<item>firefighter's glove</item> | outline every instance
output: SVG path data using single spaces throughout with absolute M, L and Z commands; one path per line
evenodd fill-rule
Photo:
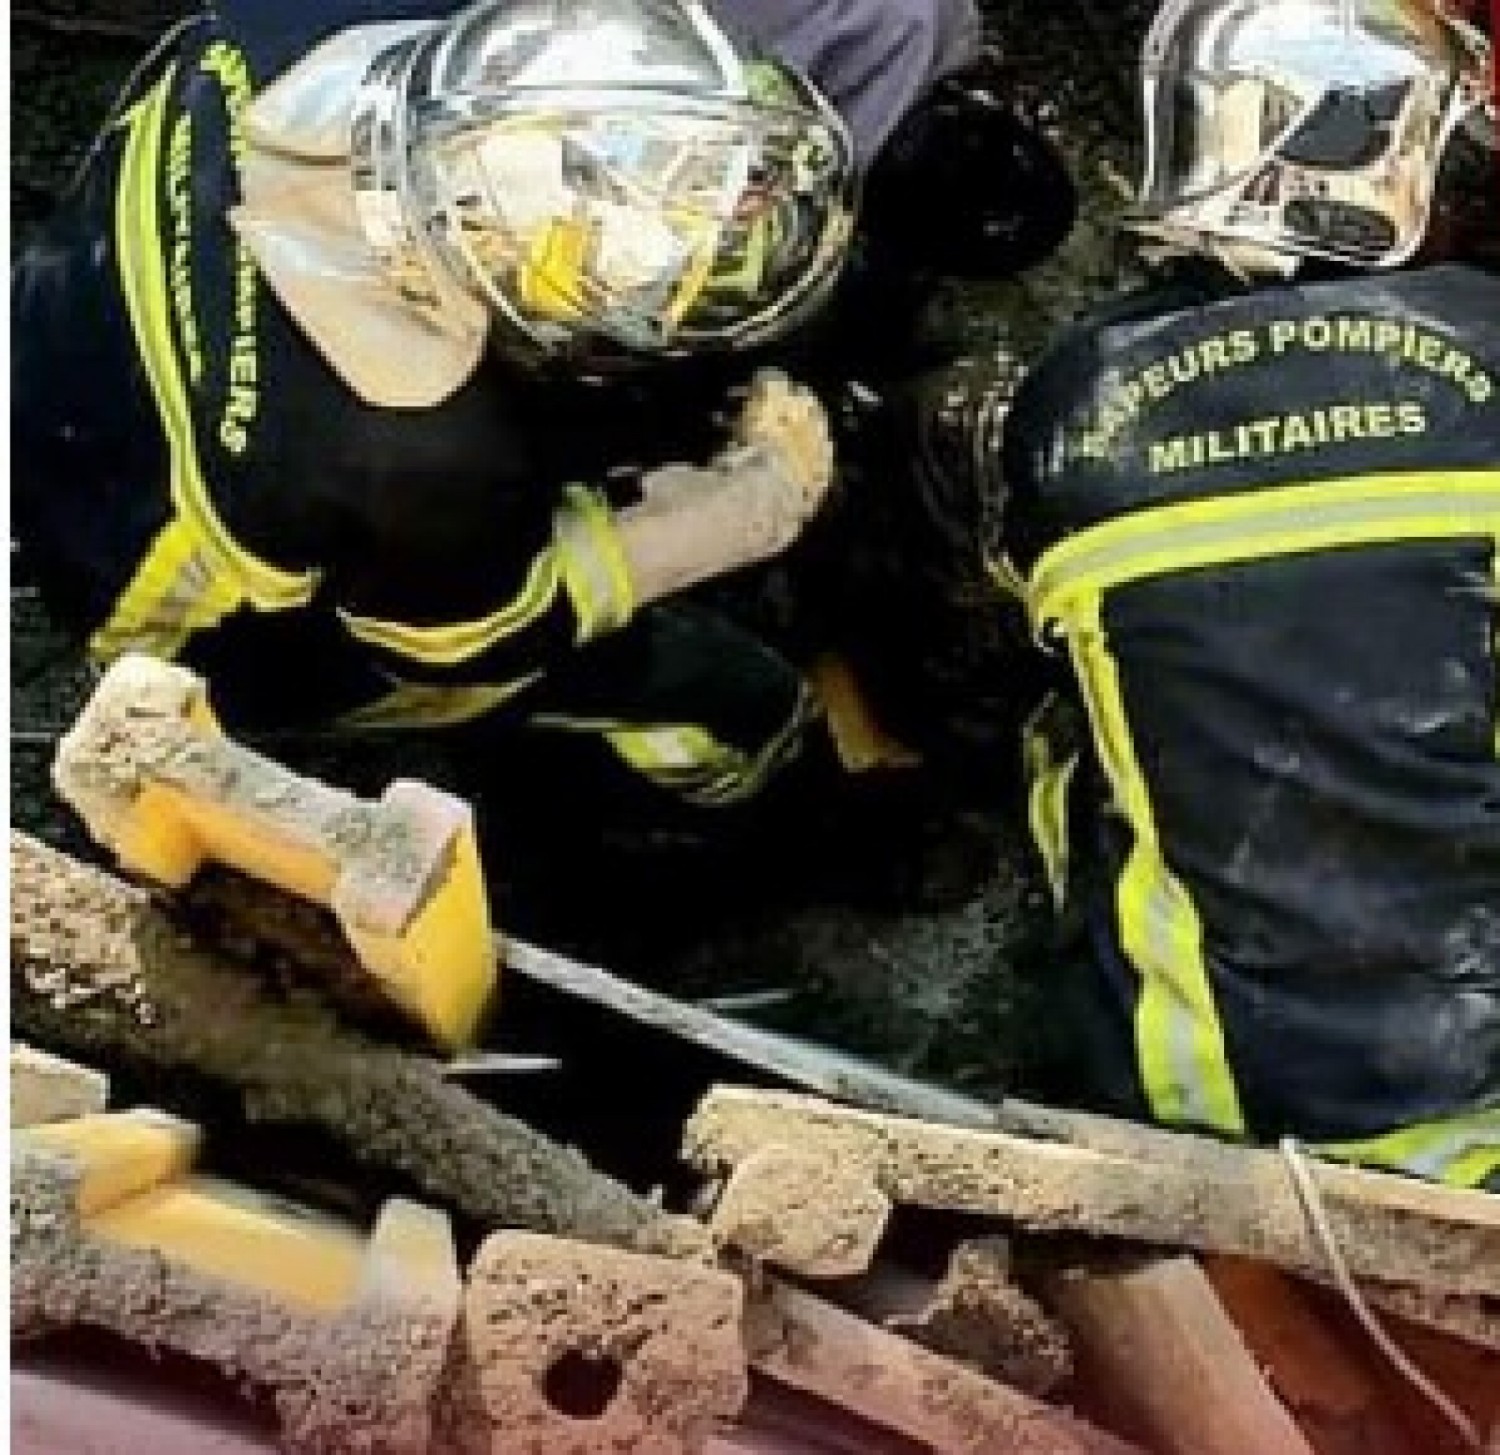
M 829 420 L 816 395 L 778 371 L 768 369 L 757 372 L 734 427 L 734 438 L 741 446 L 768 451 L 806 500 L 808 517 L 817 511 L 833 480 L 834 452 Z
M 815 396 L 783 376 L 769 371 L 756 376 L 733 430 L 734 442 L 707 467 L 671 464 L 642 477 L 643 501 L 621 512 L 616 522 L 638 604 L 656 600 L 716 576 L 766 559 L 789 547 L 824 500 L 833 478 L 833 449 L 828 421 Z

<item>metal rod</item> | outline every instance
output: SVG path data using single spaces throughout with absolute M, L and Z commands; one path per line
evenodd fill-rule
M 506 939 L 500 949 L 504 964 L 528 978 L 755 1068 L 810 1091 L 873 1110 L 976 1128 L 994 1128 L 999 1108 L 987 1102 L 910 1079 L 855 1056 L 732 1020 L 624 980 L 604 970 L 514 939 Z

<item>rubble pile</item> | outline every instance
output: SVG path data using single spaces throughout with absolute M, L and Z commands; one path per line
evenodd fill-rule
M 1500 1430 L 1500 1206 L 1497 1199 L 1081 1115 L 1009 1103 L 983 1109 L 846 1067 L 816 1084 L 728 1021 L 720 1050 L 762 1081 L 779 1063 L 783 1090 L 718 1084 L 682 1113 L 681 1158 L 697 1193 L 640 1194 L 466 1085 L 451 1051 L 480 1014 L 431 1016 L 446 944 L 463 943 L 466 987 L 509 973 L 457 833 L 430 835 L 407 867 L 387 946 L 443 901 L 446 929 L 417 954 L 371 953 L 363 924 L 334 893 L 349 865 L 314 864 L 320 804 L 350 820 L 374 809 L 246 754 L 220 735 L 191 691 L 170 710 L 138 676 L 108 678 L 58 758 L 57 781 L 117 855 L 125 839 L 174 852 L 125 856 L 157 885 L 143 888 L 12 832 L 12 1320 L 19 1450 L 158 1448 L 455 1455 L 639 1450 L 727 1455 L 909 1451 L 1035 1455 L 1413 1455 L 1481 1447 Z M 96 1384 L 116 1359 L 67 1353 L 89 1332 L 226 1376 L 218 1414 L 269 1410 L 271 1427 L 212 1433 L 149 1374 L 122 1390 Z M 610 1014 L 644 1016 L 665 1049 L 686 1033 L 699 1052 L 714 1040 L 714 1015 L 624 990 L 601 973 L 524 946 L 508 969 L 605 991 Z M 212 858 L 262 882 L 221 874 L 207 900 L 182 882 Z M 629 1091 L 602 1068 L 599 1094 L 629 1106 Z

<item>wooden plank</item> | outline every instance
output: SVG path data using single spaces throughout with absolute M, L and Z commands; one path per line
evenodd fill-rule
M 1028 1455 L 1143 1455 L 1131 1445 L 1069 1414 L 935 1354 L 798 1289 L 768 1279 L 746 1305 L 745 1336 L 753 1368 L 769 1378 L 837 1406 L 870 1423 L 926 1445 L 939 1455 L 975 1455 L 979 1452 L 1024 1451 Z
M 1043 1297 L 1067 1325 L 1080 1359 L 1080 1379 L 1103 1394 L 1109 1403 L 1125 1410 L 1152 1450 L 1169 1455 L 1315 1455 L 1310 1445 L 1266 1382 L 1239 1333 L 1194 1259 L 1178 1256 L 1124 1261 L 1048 1274 L 1042 1280 Z
M 1383 1330 L 1404 1356 L 1466 1416 L 1480 1440 L 1489 1439 L 1486 1449 L 1500 1452 L 1500 1352 L 1442 1333 L 1429 1326 L 1414 1325 L 1376 1306 L 1371 1309 Z M 1403 1449 L 1415 1455 L 1466 1455 L 1472 1448 L 1445 1414 L 1401 1372 L 1372 1337 L 1339 1291 L 1309 1285 L 1303 1288 L 1304 1297 L 1353 1358 L 1359 1358 L 1380 1387 L 1393 1424 L 1405 1435 Z
M 1367 1337 L 1360 1330 L 1334 1329 L 1324 1320 L 1305 1286 L 1270 1266 L 1241 1259 L 1211 1257 L 1204 1260 L 1204 1272 L 1276 1393 L 1294 1415 L 1318 1455 L 1411 1455 L 1388 1385 L 1363 1356 Z
M 1135 1156 L 994 1132 L 982 1132 L 855 1110 L 797 1095 L 720 1087 L 707 1094 L 685 1131 L 684 1155 L 699 1171 L 719 1177 L 766 1144 L 781 1144 L 865 1166 L 893 1202 L 999 1218 L 1034 1231 L 1075 1231 L 1265 1260 L 1297 1272 L 1324 1273 L 1327 1257 L 1309 1227 L 1286 1167 L 1279 1154 L 1191 1137 L 1176 1138 L 1170 1160 L 1150 1152 L 1162 1133 L 1148 1132 Z M 1463 1295 L 1500 1294 L 1500 1198 L 1320 1162 L 1315 1173 L 1331 1227 L 1353 1274 Z M 1122 1149 L 1130 1132 L 1120 1123 Z

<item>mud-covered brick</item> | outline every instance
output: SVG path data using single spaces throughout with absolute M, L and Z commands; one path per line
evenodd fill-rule
M 629 1451 L 636 1455 L 689 1455 L 740 1412 L 749 1390 L 741 1330 L 743 1287 L 734 1275 L 694 1263 L 623 1252 L 534 1234 L 502 1231 L 486 1241 L 470 1269 L 460 1351 L 450 1372 L 448 1402 L 454 1424 L 452 1444 L 466 1455 L 588 1455 L 601 1451 Z
M 714 1210 L 711 1224 L 717 1239 L 751 1258 L 811 1278 L 845 1278 L 864 1272 L 873 1261 L 891 1213 L 891 1202 L 859 1164 L 829 1158 L 774 1144 L 757 1151 L 734 1169 Z

